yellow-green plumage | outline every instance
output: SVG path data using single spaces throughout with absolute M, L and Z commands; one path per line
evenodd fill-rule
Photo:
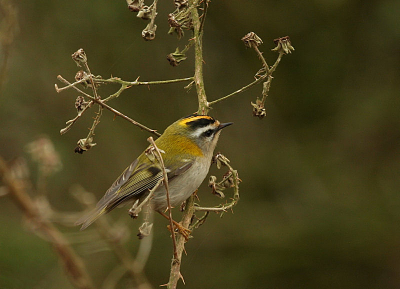
M 230 124 L 222 124 L 208 116 L 193 115 L 177 121 L 168 127 L 165 131 L 155 142 L 158 148 L 163 151 L 162 155 L 170 186 L 170 198 L 173 205 L 183 201 L 195 191 L 204 179 L 207 173 L 211 162 L 212 154 L 218 138 L 220 129 Z M 155 158 L 149 158 L 144 151 L 118 178 L 110 187 L 91 213 L 77 221 L 77 224 L 82 224 L 82 230 L 87 227 L 103 214 L 110 211 L 119 205 L 129 201 L 142 200 L 157 183 L 162 177 L 161 167 Z M 161 210 L 165 208 L 165 189 L 160 187 L 155 192 L 151 204 L 155 210 Z M 200 133 L 208 128 L 216 131 L 208 138 L 202 137 Z

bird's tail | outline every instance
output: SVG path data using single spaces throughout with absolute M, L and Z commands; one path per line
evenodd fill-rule
M 97 207 L 87 214 L 86 214 L 80 218 L 75 222 L 75 225 L 82 225 L 80 230 L 84 230 L 85 229 L 101 216 L 109 211 L 107 209 L 104 205 L 103 207 Z

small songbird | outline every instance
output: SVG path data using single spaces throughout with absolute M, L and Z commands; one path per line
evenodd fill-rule
M 156 146 L 162 151 L 162 156 L 168 179 L 170 203 L 172 207 L 178 206 L 196 191 L 207 175 L 210 167 L 213 155 L 221 130 L 233 123 L 221 123 L 210 116 L 193 114 L 178 120 L 169 126 L 155 142 Z M 136 201 L 142 202 L 152 189 L 163 177 L 162 168 L 156 158 L 149 157 L 145 150 L 130 166 L 126 168 L 120 176 L 106 192 L 102 199 L 98 202 L 94 210 L 77 221 L 76 225 L 82 225 L 81 230 L 86 228 L 102 215 L 109 212 L 119 205 L 128 202 L 132 204 Z M 162 214 L 167 209 L 166 188 L 162 185 L 155 190 L 150 202 L 151 207 Z

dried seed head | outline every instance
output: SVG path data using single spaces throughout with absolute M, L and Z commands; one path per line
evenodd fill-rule
M 150 41 L 155 39 L 155 34 L 157 27 L 157 25 L 151 23 L 150 22 L 142 32 L 142 38 L 147 41 Z
M 151 7 L 147 6 L 142 6 L 137 15 L 137 17 L 143 19 L 143 20 L 147 20 L 151 19 L 152 10 Z
M 77 72 L 75 76 L 75 80 L 78 81 L 79 81 L 87 77 L 88 74 L 85 71 L 81 70 Z
M 258 47 L 259 46 L 263 43 L 262 39 L 255 34 L 254 32 L 251 32 L 247 34 L 241 39 L 244 42 L 245 46 L 251 48 L 254 46 Z
M 130 11 L 135 12 L 139 12 L 141 8 L 142 8 L 144 4 L 144 0 L 127 0 L 128 8 Z
M 175 52 L 167 55 L 167 60 L 169 61 L 170 65 L 175 67 L 176 66 L 180 64 L 180 62 L 181 62 L 187 59 L 186 55 L 185 54 L 180 52 L 178 48 L 176 48 Z
M 143 239 L 145 237 L 149 236 L 151 234 L 152 226 L 153 228 L 153 223 L 145 222 L 139 227 L 139 233 L 137 235 L 139 239 Z
M 174 3 L 176 8 L 179 9 L 183 9 L 181 8 L 187 7 L 188 3 L 188 1 L 186 0 L 175 0 Z
M 131 218 L 136 219 L 138 218 L 140 211 L 141 213 L 141 208 L 138 208 L 139 204 L 139 199 L 137 199 L 133 205 L 129 210 L 128 212 L 131 217 Z
M 80 81 L 86 79 L 85 81 L 81 82 L 82 85 L 86 88 L 87 88 L 92 86 L 90 80 L 88 76 L 89 74 L 86 72 L 82 70 L 81 70 L 76 73 L 75 78 L 76 81 Z
M 174 14 L 170 13 L 169 15 L 168 13 L 168 22 L 171 28 L 172 27 L 180 27 L 182 26 L 176 19 Z
M 75 102 L 75 107 L 77 110 L 79 116 L 85 108 L 86 108 L 89 103 L 87 100 L 86 102 L 83 96 L 78 96 Z
M 266 115 L 266 110 L 264 106 L 264 104 L 261 100 L 257 99 L 256 102 L 256 103 L 251 102 L 251 104 L 253 107 L 253 116 L 257 117 L 261 119 L 265 117 Z
M 272 51 L 284 54 L 288 54 L 295 50 L 293 46 L 291 44 L 289 36 L 278 38 L 273 40 L 276 46 Z
M 87 57 L 83 49 L 82 48 L 72 54 L 72 58 L 79 67 L 81 67 L 83 63 L 84 64 L 87 63 Z
M 86 138 L 84 139 L 80 139 L 77 143 L 78 146 L 74 149 L 75 153 L 84 154 L 82 153 L 90 149 L 97 144 L 95 143 L 93 143 L 93 138 Z
M 214 156 L 213 161 L 213 163 L 216 163 L 218 169 L 220 169 L 223 165 L 225 166 L 230 162 L 228 158 L 223 155 L 223 154 L 219 152 Z

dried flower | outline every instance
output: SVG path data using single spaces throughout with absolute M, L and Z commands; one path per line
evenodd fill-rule
M 264 106 L 264 104 L 261 100 L 257 98 L 256 103 L 251 102 L 251 104 L 253 107 L 253 116 L 259 117 L 261 119 L 265 117 L 266 115 L 266 110 Z
M 222 153 L 218 152 L 213 158 L 213 163 L 216 163 L 218 169 L 219 169 L 223 166 L 221 165 L 225 165 L 225 166 L 230 162 L 228 158 L 223 155 Z
M 259 46 L 263 43 L 262 39 L 255 34 L 254 32 L 251 32 L 247 34 L 241 39 L 244 42 L 245 46 L 251 48 L 254 46 L 258 47 Z
M 157 27 L 157 25 L 151 23 L 150 22 L 142 32 L 142 38 L 147 41 L 150 41 L 155 39 L 155 34 Z
M 144 0 L 127 0 L 128 8 L 130 11 L 134 12 L 138 12 L 142 8 L 144 4 Z
M 275 45 L 277 45 L 272 51 L 284 54 L 288 54 L 295 50 L 293 46 L 291 44 L 289 36 L 284 36 L 286 37 L 283 37 L 275 39 L 274 40 Z
M 77 72 L 75 76 L 75 80 L 77 81 L 86 80 L 80 83 L 86 88 L 90 87 L 92 86 L 89 78 L 89 74 L 86 72 L 82 70 L 81 70 Z
M 220 186 L 217 182 L 217 180 L 216 176 L 210 176 L 208 187 L 212 188 L 212 194 L 213 194 L 220 198 L 224 198 L 225 196 L 223 192 L 221 191 L 225 189 L 225 188 Z
M 137 15 L 138 18 L 142 18 L 143 20 L 147 20 L 151 19 L 152 9 L 152 7 L 146 6 L 142 6 L 140 10 Z
M 185 54 L 180 52 L 179 49 L 180 48 L 176 48 L 175 52 L 167 55 L 167 60 L 169 61 L 170 65 L 175 67 L 176 66 L 180 64 L 180 62 L 181 62 L 187 59 L 186 55 Z
M 75 102 L 75 107 L 77 110 L 78 115 L 80 115 L 85 108 L 86 108 L 89 103 L 89 101 L 85 101 L 84 97 L 82 96 L 78 96 Z
M 225 179 L 224 183 L 223 184 L 224 188 L 230 188 L 234 187 L 234 183 L 232 175 L 230 171 L 228 171 L 223 175 L 223 179 Z
M 169 15 L 168 13 L 168 22 L 171 28 L 172 27 L 180 27 L 182 26 L 176 19 L 174 14 L 170 13 Z
M 143 239 L 145 237 L 149 236 L 151 233 L 153 225 L 153 223 L 145 222 L 139 227 L 139 233 L 137 235 L 139 239 Z
M 174 4 L 177 9 L 181 9 L 187 7 L 188 3 L 188 1 L 186 0 L 175 0 L 174 3 Z
M 83 49 L 82 48 L 72 54 L 72 58 L 79 67 L 81 67 L 83 63 L 84 64 L 87 63 L 87 57 Z
M 96 143 L 93 143 L 93 138 L 83 138 L 85 139 L 80 139 L 77 143 L 78 146 L 74 149 L 75 153 L 83 154 L 83 152 L 87 151 L 92 148 L 92 147 L 96 145 Z
M 135 219 L 138 218 L 139 213 L 141 212 L 141 208 L 138 208 L 139 204 L 139 199 L 137 199 L 133 205 L 129 210 L 128 212 L 131 217 L 131 218 Z

